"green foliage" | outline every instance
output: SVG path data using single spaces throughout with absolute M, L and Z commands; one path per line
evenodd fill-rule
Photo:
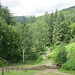
M 59 71 L 64 73 L 69 74 L 75 75 L 75 71 L 73 70 L 67 70 L 60 68 Z
M 34 60 L 38 59 L 38 58 L 40 54 L 36 52 L 32 51 L 33 52 L 29 52 L 27 55 L 27 60 Z
M 49 33 L 49 38 L 48 36 L 49 40 L 49 44 L 52 45 L 53 41 L 52 39 L 53 37 L 53 21 L 54 17 L 53 19 L 53 13 L 52 13 L 49 20 L 48 27 L 49 25 L 49 31 L 48 29 Z
M 75 35 L 75 23 L 71 24 L 73 25 L 70 25 L 71 30 L 71 34 L 74 39 Z
M 49 19 L 48 12 L 45 12 L 44 20 L 48 25 Z
M 57 17 L 57 19 L 55 23 L 54 22 L 54 26 L 53 29 L 54 27 L 53 32 L 53 43 L 57 45 L 59 45 L 61 42 L 68 43 L 70 39 L 70 33 L 69 35 L 70 31 L 69 27 L 66 21 L 65 20 L 64 16 L 62 12 L 61 11 Z
M 58 14 L 57 8 L 56 11 L 54 15 L 53 20 L 55 22 L 57 18 Z
M 16 31 L 16 27 L 10 25 L 6 28 L 9 30 L 5 35 L 3 38 L 5 40 L 2 40 L 1 44 L 3 48 L 2 47 L 1 54 L 0 56 L 6 59 L 11 61 L 11 57 L 13 60 L 12 60 L 13 62 L 15 58 L 15 62 L 16 60 L 17 62 L 20 57 L 19 53 L 20 54 L 19 48 L 18 50 L 19 46 L 19 44 L 18 39 L 19 41 L 19 36 Z M 7 37 L 7 38 L 6 39 L 6 37 Z M 12 39 L 11 40 L 11 38 L 12 38 Z M 16 41 L 16 39 L 17 39 L 17 40 Z M 4 43 L 3 44 L 3 42 L 4 42 Z M 9 58 L 9 56 L 10 56 L 10 57 Z
M 68 59 L 73 58 L 75 57 L 75 47 L 73 45 L 71 48 L 70 46 L 70 51 L 68 53 L 67 57 Z
M 47 59 L 51 59 L 53 57 L 52 54 L 50 54 L 46 56 Z
M 66 45 L 67 53 L 67 59 L 74 58 L 75 56 L 75 43 L 71 43 L 71 44 Z
M 47 59 L 51 59 L 55 60 L 56 58 L 57 53 L 58 49 L 56 49 L 52 51 L 51 54 L 47 55 L 46 59 L 47 57 Z
M 5 72 L 4 75 L 33 75 L 37 72 L 39 71 L 37 70 L 38 71 L 34 70 L 29 70 L 27 71 L 12 71 L 9 73 Z
M 36 63 L 41 62 L 39 61 L 43 60 L 42 54 L 40 57 L 39 55 L 39 57 L 36 61 Z
M 66 46 L 68 54 L 67 55 L 67 62 L 64 64 L 63 64 L 62 68 L 68 70 L 75 70 L 75 59 L 74 61 L 75 57 L 75 43 L 71 43 L 73 44 L 69 44 Z
M 39 51 L 44 51 L 45 50 L 44 46 L 45 46 L 47 41 L 49 40 L 47 40 L 48 34 L 48 27 L 46 23 L 47 22 L 41 21 L 36 21 L 35 23 L 31 24 L 29 29 L 31 36 L 32 39 L 31 40 L 33 44 L 34 51 L 39 52 L 37 51 L 41 52 Z
M 19 44 L 18 40 L 19 42 L 19 36 L 17 30 L 16 32 L 16 28 L 13 24 L 14 23 L 14 24 L 16 23 L 12 20 L 13 16 L 12 18 L 10 17 L 11 15 L 9 12 L 9 10 L 7 8 L 0 5 L 0 10 L 3 10 L 1 11 L 0 12 L 0 57 L 4 58 L 11 61 L 12 59 L 16 58 L 15 59 L 17 62 L 20 57 L 19 52 L 21 51 L 18 52 Z M 12 25 L 10 25 L 8 24 L 12 24 Z M 10 56 L 10 57 L 9 58 L 9 56 Z M 13 60 L 13 61 L 14 61 L 15 60 Z
M 60 46 L 59 44 L 58 50 L 55 61 L 59 64 L 62 64 L 66 62 L 67 58 L 67 52 L 65 47 L 62 42 Z
M 39 55 L 45 54 L 43 53 L 47 50 L 45 48 L 47 44 L 52 45 L 58 45 L 62 42 L 67 43 L 69 42 L 71 38 L 75 38 L 75 17 L 74 13 L 75 15 L 75 11 L 73 7 L 72 10 L 66 10 L 61 12 L 57 12 L 57 11 L 56 9 L 56 13 L 49 14 L 46 12 L 44 16 L 37 17 L 37 18 L 34 16 L 27 17 L 23 17 L 23 19 L 21 23 L 16 23 L 16 19 L 11 15 L 8 8 L 7 7 L 3 7 L 0 3 L 0 57 L 1 57 L 8 60 L 9 61 L 13 62 L 17 62 L 22 59 L 22 55 L 23 57 L 26 61 L 29 60 L 35 60 L 39 61 L 42 60 L 41 56 Z M 52 54 L 49 54 L 47 57 L 48 59 L 51 58 L 55 60 L 56 56 L 57 55 L 57 59 L 59 60 L 56 60 L 58 63 L 62 63 L 61 57 L 62 59 L 65 58 L 63 61 L 64 62 L 66 61 L 66 52 L 64 46 L 60 46 L 59 48 L 56 48 L 56 50 L 52 51 Z M 69 60 L 70 56 L 74 57 L 74 53 L 75 53 L 74 49 L 75 49 L 73 46 L 71 49 L 72 50 L 69 50 L 67 57 Z M 63 55 L 60 54 L 62 54 L 61 51 L 63 51 Z M 53 48 L 55 47 L 51 48 L 51 49 L 55 49 Z M 58 52 L 56 55 L 56 51 Z M 59 55 L 60 57 L 59 59 L 58 57 Z M 60 60 L 61 62 L 59 62 Z
M 68 70 L 75 70 L 75 57 L 74 59 L 73 57 L 69 59 L 66 63 L 62 65 L 62 68 Z
M 49 47 L 51 52 L 52 52 L 55 47 L 56 46 L 51 45 L 53 46 Z
M 16 21 L 12 19 L 14 19 L 14 17 L 12 17 L 11 13 L 10 13 L 8 8 L 3 6 L 0 4 L 0 15 L 4 20 L 5 18 L 5 20 L 8 25 L 11 24 L 13 25 L 16 24 Z
M 34 16 L 30 16 L 28 22 L 31 23 L 37 22 L 36 21 L 36 17 Z
M 52 53 L 47 56 L 47 59 L 53 59 L 53 60 L 56 60 L 57 63 L 60 64 L 60 63 L 63 64 L 62 67 L 63 69 L 66 69 L 66 70 L 74 70 L 75 68 L 74 64 L 75 64 L 74 58 L 75 58 L 75 43 L 72 43 L 65 46 L 66 47 L 66 49 L 64 48 L 65 47 L 60 45 L 54 48 L 52 51 Z M 67 52 L 67 56 L 66 56 L 67 61 L 64 64 L 61 62 L 62 60 L 61 60 L 61 56 L 64 56 L 66 53 Z M 63 50 L 67 50 L 62 52 L 66 52 L 62 55 L 61 51 L 62 51 L 62 48 Z M 58 63 L 56 58 L 60 58 L 58 59 Z M 61 50 L 60 49 L 61 49 Z M 64 58 L 64 57 L 63 57 Z
M 0 61 L 0 67 L 5 66 L 4 62 L 1 60 Z

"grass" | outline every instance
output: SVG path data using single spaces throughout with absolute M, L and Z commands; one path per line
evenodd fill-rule
M 67 50 L 67 51 L 71 51 L 69 50 L 73 47 L 75 50 L 75 42 L 70 44 L 69 44 L 65 46 Z
M 49 72 L 44 74 L 42 73 L 39 75 L 66 75 L 64 74 L 62 74 L 54 73 Z M 67 75 L 71 75 L 73 74 L 65 74 Z
M 59 69 L 58 71 L 65 73 L 67 73 L 75 75 L 75 70 L 69 70 Z
M 28 71 L 10 71 L 9 73 L 5 72 L 4 71 L 4 75 L 33 75 L 40 70 L 30 70 Z M 0 74 L 1 75 L 1 71 Z
M 60 73 L 58 71 L 57 73 L 51 70 L 52 71 L 47 70 L 49 71 L 45 70 L 40 70 L 42 71 L 38 70 L 32 70 L 24 71 L 18 70 L 20 71 L 12 70 L 14 71 L 9 71 L 9 73 L 5 72 L 4 71 L 4 75 L 61 75 L 63 74 L 60 72 L 67 73 L 62 75 L 66 75 L 75 75 L 75 71 L 68 71 L 61 69 L 59 69 Z M 0 70 L 0 75 L 1 75 L 1 71 Z
M 35 64 L 38 65 L 45 65 L 50 63 L 50 60 L 43 60 L 37 63 Z
M 75 74 L 65 73 L 59 72 L 58 70 L 54 69 L 47 69 L 36 73 L 35 75 L 73 75 Z

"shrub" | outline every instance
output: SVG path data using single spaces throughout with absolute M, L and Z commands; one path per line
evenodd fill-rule
M 46 56 L 47 59 L 52 59 L 50 58 L 55 59 L 56 55 L 55 50 L 53 53 Z
M 4 66 L 5 65 L 3 61 L 1 59 L 0 61 L 0 66 Z
M 51 46 L 50 49 L 51 52 L 55 47 L 56 46 Z
M 67 56 L 67 52 L 65 47 L 63 43 L 62 43 L 58 46 L 58 50 L 55 60 L 58 64 L 62 64 L 66 62 Z
M 46 56 L 47 59 L 51 59 L 52 58 L 52 54 L 50 54 Z
M 27 59 L 25 60 L 34 60 L 38 59 L 39 55 L 39 51 L 38 53 L 36 52 L 32 52 L 34 51 L 30 52 L 27 54 Z M 28 56 L 28 54 L 29 54 L 29 55 Z M 25 56 L 25 58 L 26 58 L 26 57 Z
M 46 52 L 44 51 L 45 52 L 41 52 L 40 55 L 42 55 Z
M 40 55 L 36 62 L 37 63 L 41 61 L 42 60 L 43 60 L 42 54 L 41 57 Z
M 72 45 L 69 49 L 68 52 L 67 58 L 69 59 L 73 57 L 75 58 L 75 46 Z
M 66 63 L 62 65 L 62 68 L 68 70 L 75 70 L 75 58 L 70 58 L 72 59 L 69 59 Z
M 68 54 L 67 57 L 68 59 L 66 63 L 62 65 L 62 69 L 63 68 L 67 70 L 75 70 L 75 47 L 74 46 L 75 44 L 74 43 L 70 45 L 67 47 Z M 70 47 L 70 48 L 69 49 L 69 47 Z
M 25 64 L 32 64 L 30 65 L 35 64 L 35 61 L 37 60 L 26 60 Z
M 9 60 L 13 63 L 14 63 L 18 62 L 18 58 L 12 58 L 12 60 Z

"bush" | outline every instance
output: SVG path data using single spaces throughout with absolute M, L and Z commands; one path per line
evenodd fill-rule
M 67 52 L 65 47 L 62 42 L 61 45 L 58 46 L 58 50 L 55 60 L 58 64 L 62 64 L 66 62 L 67 56 Z
M 46 56 L 47 59 L 52 59 L 50 58 L 55 59 L 56 55 L 56 53 L 54 51 L 53 53 Z
M 73 57 L 75 58 L 75 46 L 72 45 L 68 50 L 67 58 L 69 59 Z
M 28 60 L 37 60 L 39 56 L 39 53 L 37 52 L 29 52 L 28 54 L 27 52 L 27 57 L 25 57 L 27 61 Z
M 55 47 L 53 46 L 51 46 L 50 48 L 51 52 Z
M 46 56 L 47 59 L 51 59 L 51 58 L 55 60 L 56 56 L 58 50 L 57 47 L 54 49 L 53 50 L 50 54 Z M 51 47 L 50 48 L 51 50 Z
M 44 51 L 45 52 L 41 52 L 40 55 L 42 55 L 46 52 Z
M 27 65 L 31 64 L 31 65 L 35 64 L 35 61 L 37 60 L 27 60 L 26 59 L 25 64 L 29 64 Z
M 52 54 L 50 54 L 46 56 L 47 59 L 51 59 L 52 58 Z
M 67 47 L 68 55 L 67 54 L 68 61 L 64 64 L 62 66 L 63 69 L 70 70 L 75 70 L 75 45 L 74 47 L 75 43 L 73 43 Z
M 4 63 L 1 59 L 0 61 L 0 65 L 1 67 L 6 65 Z
M 18 62 L 18 58 L 12 58 L 12 60 L 9 60 L 13 63 L 14 63 Z
M 62 65 L 62 68 L 68 70 L 75 70 L 75 58 L 70 58 L 72 59 L 69 59 L 66 63 Z
M 42 60 L 43 60 L 42 54 L 41 57 L 40 55 L 36 62 L 37 63 L 41 61 Z

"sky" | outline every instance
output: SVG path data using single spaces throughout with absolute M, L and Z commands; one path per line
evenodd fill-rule
M 50 12 L 55 12 L 56 8 L 57 10 L 61 10 L 72 6 L 75 6 L 75 0 L 0 0 L 0 1 L 3 6 L 7 6 L 11 13 L 13 13 L 14 16 L 29 16 L 34 15 L 37 16 L 35 17 L 40 16 L 45 14 L 45 12 L 52 13 Z

